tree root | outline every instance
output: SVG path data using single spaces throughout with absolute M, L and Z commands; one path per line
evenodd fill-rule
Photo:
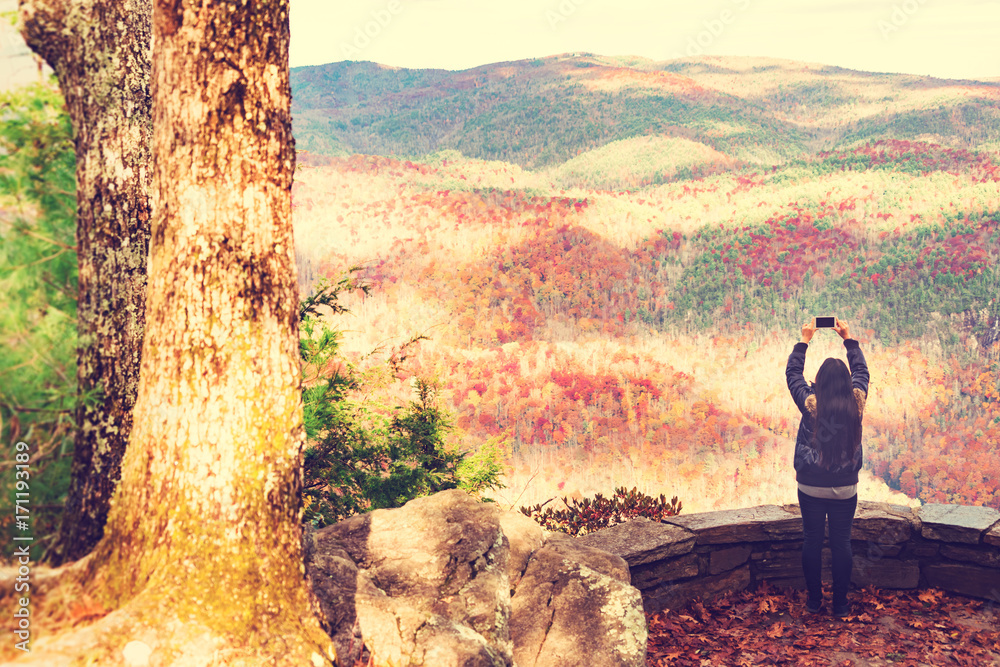
M 0 661 L 40 667 L 114 666 L 187 667 L 287 665 L 335 665 L 335 652 L 331 641 L 314 617 L 290 618 L 264 636 L 250 632 L 243 636 L 226 636 L 191 618 L 181 619 L 163 596 L 141 593 L 119 610 L 105 610 L 95 600 L 100 598 L 80 577 L 89 570 L 87 558 L 58 568 L 33 568 L 30 593 L 31 625 L 30 652 L 25 653 L 15 648 L 11 640 L 0 645 Z M 14 579 L 7 570 L 0 581 L 0 616 L 11 620 L 17 597 L 25 594 L 14 592 Z M 131 646 L 127 658 L 125 648 L 131 642 L 141 642 Z

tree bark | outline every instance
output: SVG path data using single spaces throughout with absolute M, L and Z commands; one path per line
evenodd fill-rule
M 20 0 L 21 31 L 28 45 L 49 63 L 57 75 L 73 126 L 77 169 L 77 252 L 79 265 L 77 386 L 81 398 L 100 392 L 97 401 L 81 401 L 77 409 L 71 482 L 58 534 L 45 558 L 56 565 L 86 555 L 102 537 L 109 504 L 120 476 L 120 466 L 132 426 L 132 410 L 137 395 L 141 346 L 143 335 L 150 220 L 149 169 L 151 134 L 150 62 L 151 0 Z
M 171 629 L 152 636 L 154 654 L 169 662 L 191 659 L 191 645 L 210 652 L 219 664 L 270 662 L 300 665 L 329 663 L 333 646 L 312 612 L 301 552 L 301 450 L 304 442 L 298 332 L 298 298 L 291 218 L 291 190 L 295 158 L 290 109 L 288 1 L 155 0 L 153 18 L 153 214 L 145 334 L 133 427 L 103 539 L 91 555 L 89 581 L 106 608 L 126 610 L 139 621 Z

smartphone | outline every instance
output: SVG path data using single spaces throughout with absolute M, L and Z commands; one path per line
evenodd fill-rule
M 834 328 L 835 326 L 836 319 L 834 316 L 826 317 L 822 317 L 818 316 L 815 318 L 816 322 L 816 328 Z

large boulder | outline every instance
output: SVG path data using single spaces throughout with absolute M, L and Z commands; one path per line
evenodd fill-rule
M 341 665 L 352 665 L 361 657 L 362 639 L 357 621 L 356 594 L 360 577 L 362 586 L 366 586 L 367 577 L 359 571 L 351 557 L 342 547 L 328 539 L 317 540 L 317 534 L 307 525 L 303 539 L 307 575 L 318 604 L 323 627 L 332 638 Z
M 639 591 L 630 585 L 628 564 L 619 556 L 581 544 L 565 536 L 553 534 L 543 547 L 533 554 L 512 599 L 511 628 L 515 660 L 520 667 L 564 667 L 587 665 L 592 667 L 645 666 L 647 632 L 642 600 Z
M 527 567 L 531 555 L 542 546 L 544 540 L 542 528 L 536 521 L 521 513 L 505 512 L 500 512 L 499 518 L 502 529 L 509 542 L 508 577 L 512 595 Z
M 315 533 L 309 575 L 339 655 L 350 656 L 353 652 L 347 644 L 358 632 L 378 664 L 416 665 L 511 666 L 513 653 L 508 626 L 510 607 L 510 592 L 507 568 L 510 548 L 501 528 L 497 508 L 478 502 L 458 489 L 411 501 L 400 509 L 375 511 L 350 518 Z M 357 567 L 353 582 L 349 568 L 339 556 L 345 553 Z M 347 623 L 357 623 L 357 630 L 346 628 Z M 354 609 L 354 613 L 338 608 L 342 606 Z
M 417 665 L 452 667 L 524 667 L 583 665 L 645 665 L 646 628 L 639 591 L 630 585 L 628 564 L 621 558 L 561 534 L 545 534 L 531 518 L 502 512 L 496 505 L 479 503 L 462 491 L 452 490 L 408 502 L 404 507 L 356 516 L 318 531 L 306 531 L 306 568 L 325 628 L 333 639 L 340 665 L 352 665 L 360 655 L 362 641 L 372 653 L 376 665 Z

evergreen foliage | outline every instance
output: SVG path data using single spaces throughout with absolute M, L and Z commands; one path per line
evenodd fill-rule
M 453 428 L 451 417 L 439 406 L 437 382 L 423 378 L 414 378 L 414 401 L 390 409 L 371 398 L 356 400 L 352 396 L 368 392 L 399 372 L 415 344 L 425 337 L 416 336 L 394 350 L 386 361 L 374 368 L 364 370 L 339 353 L 342 334 L 321 321 L 319 306 L 326 306 L 339 315 L 348 311 L 338 302 L 339 294 L 358 288 L 368 294 L 369 287 L 352 276 L 360 269 L 354 267 L 337 283 L 320 280 L 315 293 L 303 301 L 300 313 L 304 414 L 307 442 L 304 458 L 305 521 L 321 527 L 361 512 L 400 506 L 414 498 L 455 487 L 477 494 L 489 489 L 503 488 L 499 481 L 503 448 L 496 440 L 490 440 L 475 454 L 468 457 L 445 440 Z
M 32 555 L 37 557 L 48 535 L 54 532 L 68 484 L 77 400 L 76 375 L 76 319 L 77 265 L 75 249 L 75 157 L 71 124 L 55 79 L 0 94 L 0 291 L 6 299 L 0 314 L 0 439 L 13 460 L 13 446 L 21 440 L 30 446 L 30 526 L 34 539 Z M 0 525 L 8 526 L 13 519 L 13 474 L 4 474 L 0 485 Z M 13 541 L 5 540 L 4 553 L 11 552 Z M 0 469 L 11 469 L 13 461 L 0 462 Z

